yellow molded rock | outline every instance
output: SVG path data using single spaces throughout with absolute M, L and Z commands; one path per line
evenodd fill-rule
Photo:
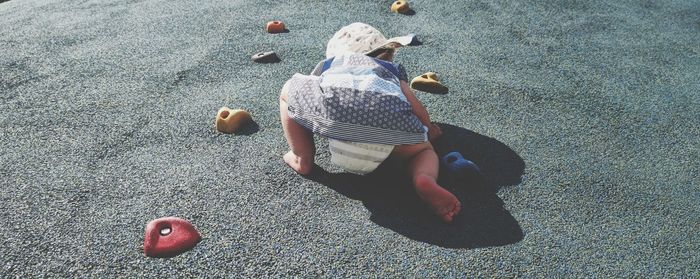
M 432 72 L 428 72 L 412 79 L 411 84 L 411 88 L 422 91 L 432 93 L 440 94 L 444 94 L 448 93 L 448 88 L 440 83 L 438 79 L 436 74 Z
M 399 1 L 395 1 L 391 6 L 391 10 L 392 12 L 401 13 L 405 13 L 409 11 L 409 6 L 407 1 L 403 0 L 397 0 Z
M 252 122 L 252 117 L 250 113 L 244 110 L 238 109 L 232 110 L 227 107 L 223 107 L 218 110 L 215 124 L 218 131 L 229 134 L 237 132 L 239 130 L 247 124 Z

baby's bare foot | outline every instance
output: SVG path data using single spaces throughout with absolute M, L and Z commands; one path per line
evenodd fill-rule
M 461 204 L 457 198 L 454 195 L 437 184 L 435 180 L 426 175 L 421 175 L 415 178 L 415 188 L 420 198 L 427 203 L 434 213 L 447 223 L 451 222 L 461 209 Z
M 290 151 L 283 156 L 284 161 L 294 170 L 298 173 L 303 175 L 307 175 L 311 173 L 313 167 L 311 163 L 307 162 L 300 157 L 295 154 L 290 150 Z

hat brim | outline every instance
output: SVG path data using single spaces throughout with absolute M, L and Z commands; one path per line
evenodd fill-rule
M 371 56 L 375 55 L 375 56 L 382 52 L 384 50 L 388 48 L 396 48 L 393 46 L 397 43 L 401 46 L 407 46 L 413 44 L 416 39 L 416 35 L 414 34 L 410 34 L 403 36 L 395 37 L 388 39 L 386 43 L 381 46 L 374 49 L 370 51 L 365 53 L 365 55 Z

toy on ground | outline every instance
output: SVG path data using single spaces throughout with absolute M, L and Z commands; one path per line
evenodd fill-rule
M 267 32 L 270 33 L 282 33 L 286 31 L 286 29 L 284 23 L 281 21 L 271 21 L 267 23 L 266 28 Z
M 253 120 L 251 114 L 244 110 L 238 109 L 232 110 L 227 107 L 221 107 L 217 113 L 215 125 L 218 131 L 230 134 L 234 133 L 238 131 Z
M 407 13 L 409 10 L 409 6 L 407 1 L 403 0 L 399 0 L 394 2 L 393 3 L 391 6 L 391 11 L 397 13 Z
M 411 84 L 411 88 L 422 91 L 430 93 L 441 94 L 448 94 L 448 88 L 439 82 L 436 74 L 432 72 L 428 72 L 424 74 L 416 77 L 412 79 Z
M 189 221 L 175 217 L 165 217 L 150 221 L 147 225 L 145 232 L 145 237 L 143 249 L 146 256 L 160 258 L 176 256 L 191 249 L 201 241 L 201 235 Z
M 261 63 L 276 63 L 281 61 L 280 59 L 275 52 L 271 51 L 267 51 L 269 52 L 261 52 L 253 55 L 251 58 L 254 62 Z
M 442 157 L 442 162 L 447 172 L 448 179 L 452 182 L 464 182 L 469 181 L 482 176 L 482 173 L 480 169 L 476 164 L 471 161 L 466 159 L 458 152 L 451 152 Z

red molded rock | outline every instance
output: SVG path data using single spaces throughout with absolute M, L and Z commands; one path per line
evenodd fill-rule
M 267 23 L 266 28 L 267 32 L 272 33 L 280 33 L 285 32 L 286 29 L 284 23 L 280 21 L 271 21 Z
M 166 217 L 153 220 L 148 223 L 145 231 L 144 252 L 146 256 L 159 258 L 172 257 L 180 254 L 193 248 L 201 239 L 201 235 L 189 221 L 174 217 Z

